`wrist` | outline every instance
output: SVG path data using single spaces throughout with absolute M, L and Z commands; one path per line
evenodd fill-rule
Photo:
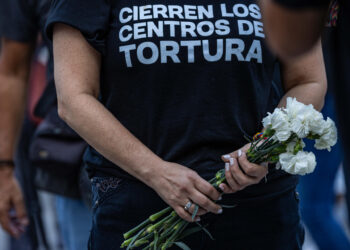
M 157 160 L 159 161 L 153 162 L 150 166 L 145 168 L 145 170 L 143 174 L 143 182 L 147 185 L 154 189 L 159 183 L 161 181 L 163 174 L 166 170 L 167 162 L 161 159 Z
M 6 166 L 4 165 L 0 167 L 0 179 L 2 178 L 6 178 L 6 179 L 11 176 L 13 175 L 14 171 L 14 167 L 10 165 L 11 166 Z
M 15 164 L 13 160 L 5 159 L 7 160 L 1 159 L 0 160 L 0 169 L 5 168 L 14 168 Z

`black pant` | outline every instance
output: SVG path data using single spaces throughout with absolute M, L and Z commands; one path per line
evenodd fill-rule
M 203 225 L 209 224 L 208 229 L 216 240 L 212 241 L 203 231 L 190 236 L 184 242 L 193 250 L 201 249 L 216 250 L 214 249 L 257 250 L 263 249 L 270 250 L 292 250 L 301 249 L 304 238 L 304 230 L 300 223 L 299 206 L 295 191 L 291 190 L 276 198 L 268 201 L 253 202 L 239 205 L 235 208 L 225 209 L 222 215 L 209 214 L 203 217 L 201 221 Z M 123 241 L 122 234 L 129 230 L 143 221 L 150 215 L 167 206 L 153 190 L 141 183 L 135 181 L 123 180 L 113 177 L 95 177 L 92 182 L 93 198 L 93 226 L 90 237 L 90 250 L 105 250 L 118 249 Z M 225 195 L 222 204 L 230 204 L 230 195 Z

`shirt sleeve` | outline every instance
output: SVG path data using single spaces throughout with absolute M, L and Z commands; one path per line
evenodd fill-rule
M 52 0 L 52 3 L 45 28 L 45 32 L 48 39 L 52 40 L 52 31 L 54 23 L 62 23 L 73 27 L 79 30 L 90 44 L 103 55 L 105 51 L 105 41 L 108 30 L 111 6 L 110 5 L 109 0 Z
M 15 0 L 0 0 L 0 36 L 16 41 L 21 42 L 31 42 L 36 40 L 39 31 L 38 20 L 35 14 L 35 1 Z
M 288 8 L 296 9 L 311 8 L 327 8 L 330 4 L 331 0 L 275 0 L 273 1 L 279 4 Z

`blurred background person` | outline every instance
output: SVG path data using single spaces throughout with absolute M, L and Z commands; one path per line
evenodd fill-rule
M 259 2 L 262 8 L 266 33 L 271 47 L 282 59 L 289 59 L 298 60 L 298 56 L 304 53 L 313 47 L 319 39 L 324 28 L 324 23 L 328 16 L 328 8 L 331 4 L 332 0 L 267 0 Z M 337 26 L 332 33 L 332 46 L 329 52 L 329 58 L 334 68 L 333 89 L 336 112 L 338 116 L 338 127 L 344 150 L 344 172 L 346 189 L 350 191 L 350 168 L 349 164 L 350 160 L 350 117 L 349 113 L 350 107 L 350 100 L 349 96 L 350 90 L 350 34 L 349 30 L 350 24 L 350 1 L 346 0 L 339 0 L 339 12 L 337 20 Z M 348 212 L 350 207 L 350 192 L 346 192 L 346 197 Z
M 335 183 L 343 161 L 344 156 L 342 144 L 340 142 L 333 148 L 331 152 L 315 150 L 312 143 L 306 141 L 307 150 L 315 153 L 318 165 L 313 174 L 301 177 L 298 189 L 300 193 L 301 202 L 300 203 L 302 218 L 318 248 L 321 250 L 345 250 L 350 249 L 350 242 L 343 227 L 338 221 L 336 217 L 335 211 L 338 195 L 335 189 Z M 333 50 L 335 34 L 339 9 L 339 4 L 334 0 L 330 8 L 329 19 L 327 22 L 327 27 L 324 31 L 322 39 L 325 64 L 326 65 L 328 85 L 328 92 L 325 100 L 325 104 L 322 112 L 325 117 L 331 117 L 338 125 L 335 109 L 334 90 L 333 90 L 335 82 L 334 77 L 335 69 L 331 54 Z
M 56 155 L 51 155 L 52 152 L 43 150 L 37 151 L 41 145 L 45 150 L 47 140 L 38 131 L 41 123 L 37 129 L 34 122 L 23 112 L 27 109 L 28 80 L 33 56 L 38 35 L 42 29 L 49 9 L 50 1 L 46 0 L 1 0 L 0 5 L 1 12 L 0 29 L 1 42 L 0 69 L 0 111 L 1 115 L 0 128 L 0 224 L 8 233 L 17 238 L 26 231 L 34 231 L 28 235 L 28 243 L 24 244 L 26 249 L 37 249 L 39 238 L 45 237 L 40 218 L 40 208 L 35 188 L 35 185 L 56 193 L 56 210 L 65 250 L 78 250 L 86 248 L 91 221 L 89 210 L 79 197 L 78 181 L 80 166 L 68 173 L 75 173 L 68 176 L 60 173 L 67 172 L 64 165 L 54 171 L 36 168 L 40 162 L 45 165 L 57 160 Z M 35 114 L 46 122 L 50 121 L 55 134 L 59 136 L 70 131 L 57 116 L 55 88 L 53 81 L 53 67 L 50 49 L 48 56 L 47 85 L 38 104 L 35 109 Z M 50 141 L 56 151 L 62 151 L 62 148 L 54 147 L 61 144 Z M 23 190 L 23 194 L 16 180 L 19 179 Z M 16 179 L 14 170 L 15 164 L 18 171 Z M 79 151 L 83 146 L 80 138 L 79 145 Z M 19 250 L 21 246 L 17 246 L 12 249 Z M 41 239 L 46 248 L 45 239 Z M 25 199 L 27 207 L 27 213 L 24 203 Z M 32 164 L 33 159 L 38 161 Z M 81 158 L 81 154 L 75 158 Z M 31 226 L 27 228 L 29 221 Z M 34 154 L 38 153 L 37 159 Z M 69 154 L 65 157 L 71 158 Z

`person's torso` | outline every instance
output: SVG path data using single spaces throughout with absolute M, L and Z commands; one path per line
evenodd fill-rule
M 101 82 L 101 101 L 115 116 L 122 124 L 155 153 L 165 160 L 183 164 L 197 171 L 204 176 L 210 175 L 224 166 L 219 156 L 242 147 L 246 142 L 243 135 L 253 135 L 260 130 L 262 118 L 277 105 L 281 97 L 273 87 L 272 79 L 276 59 L 267 48 L 260 9 L 255 1 L 223 1 L 219 2 L 186 0 L 188 1 L 149 1 L 112 1 L 113 6 L 110 19 L 110 29 L 107 36 L 106 53 L 103 59 Z M 97 152 L 90 148 L 86 158 L 88 163 L 107 166 L 115 169 L 115 166 L 101 157 Z

